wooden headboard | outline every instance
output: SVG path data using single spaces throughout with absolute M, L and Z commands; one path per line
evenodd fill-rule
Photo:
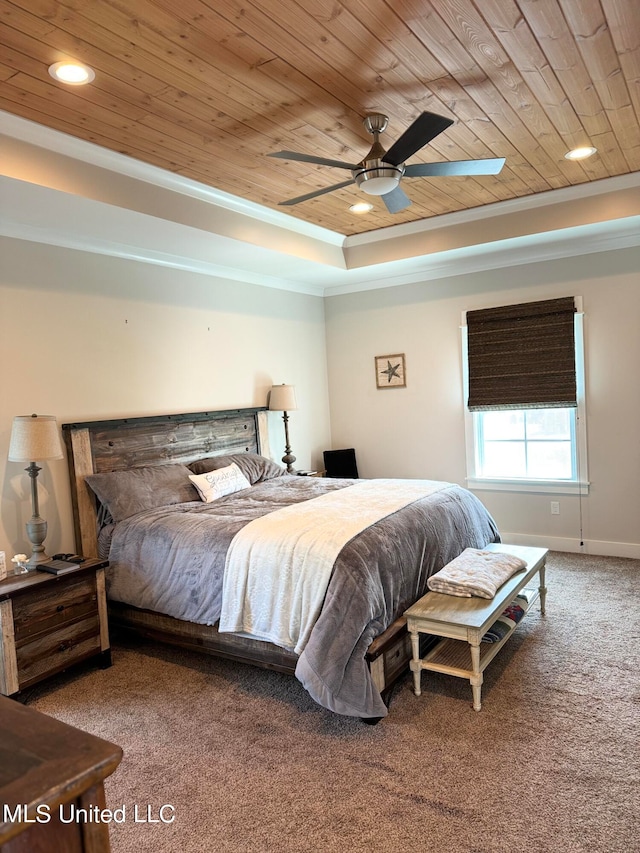
M 89 474 L 123 470 L 135 467 L 165 464 L 172 462 L 187 464 L 203 457 L 233 453 L 254 452 L 269 457 L 269 450 L 266 406 L 221 411 L 166 415 L 63 424 L 62 428 L 67 450 L 74 520 L 76 551 L 86 556 L 97 556 L 97 511 L 95 497 L 84 481 Z

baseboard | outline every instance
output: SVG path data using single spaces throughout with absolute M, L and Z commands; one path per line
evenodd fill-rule
M 583 553 L 593 555 L 640 559 L 640 543 L 625 543 L 595 540 L 584 540 L 583 544 L 577 539 L 548 536 L 539 536 L 501 531 L 502 542 L 537 547 L 543 547 L 555 551 L 575 553 Z

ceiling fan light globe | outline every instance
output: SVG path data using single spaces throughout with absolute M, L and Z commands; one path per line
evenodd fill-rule
M 379 177 L 366 180 L 361 184 L 361 189 L 369 195 L 380 196 L 384 195 L 390 192 L 398 186 L 399 180 L 398 178 L 391 178 Z
M 384 166 L 377 166 L 370 168 L 364 168 L 354 173 L 354 179 L 357 186 L 369 195 L 382 196 L 394 190 L 398 185 L 404 170 L 405 169 L 384 164 Z

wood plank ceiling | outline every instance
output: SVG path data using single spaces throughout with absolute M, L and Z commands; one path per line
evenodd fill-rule
M 633 0 L 294 0 L 0 0 L 0 109 L 191 178 L 205 184 L 345 234 L 352 234 L 640 170 L 640 4 Z M 353 185 L 292 207 L 278 208 L 278 202 L 349 179 L 349 171 L 265 157 L 266 153 L 284 149 L 358 163 L 371 145 L 361 119 L 371 111 L 389 115 L 389 126 L 381 141 L 387 148 L 424 109 L 454 119 L 455 123 L 410 159 L 410 163 L 506 156 L 505 169 L 496 177 L 403 178 L 402 186 L 413 202 L 409 208 L 392 216 L 379 198 L 366 197 Z M 88 63 L 97 73 L 91 86 L 67 87 L 49 77 L 48 65 L 69 57 Z M 599 152 L 588 160 L 572 163 L 563 157 L 569 148 L 588 143 Z M 364 217 L 349 212 L 349 204 L 373 199 L 374 210 Z

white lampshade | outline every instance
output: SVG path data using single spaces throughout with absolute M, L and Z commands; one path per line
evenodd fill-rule
M 293 385 L 282 384 L 272 386 L 269 398 L 269 409 L 273 411 L 292 411 L 297 409 L 295 390 Z
M 9 461 L 37 461 L 57 459 L 61 459 L 63 455 L 56 418 L 52 416 L 32 415 L 30 416 L 16 416 L 13 421 L 8 457 Z

